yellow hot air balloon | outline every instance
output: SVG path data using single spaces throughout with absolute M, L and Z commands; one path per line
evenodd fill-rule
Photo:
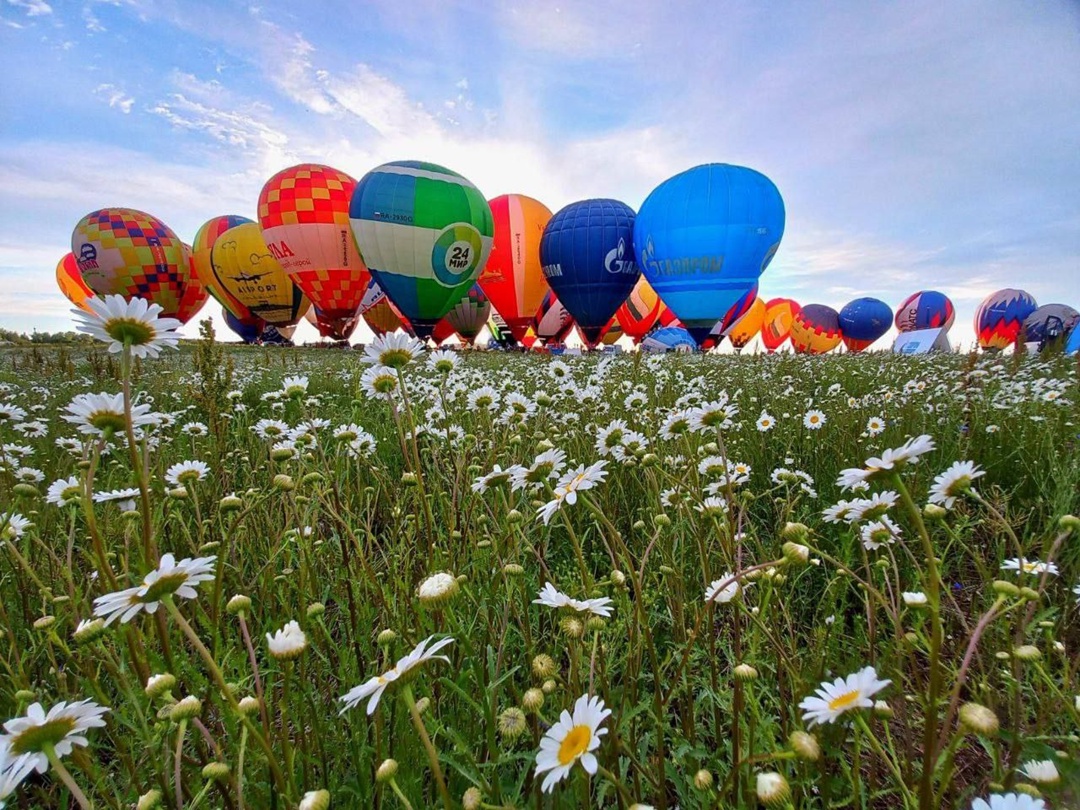
M 295 325 L 303 315 L 309 303 L 302 293 L 267 247 L 258 224 L 249 222 L 231 228 L 215 239 L 211 253 L 211 264 L 215 279 L 224 290 L 247 308 L 250 313 L 277 327 Z
M 725 334 L 735 349 L 740 351 L 760 331 L 764 322 L 767 306 L 761 298 L 756 298 L 749 310 L 730 327 Z
M 232 228 L 253 221 L 238 215 L 222 215 L 210 219 L 199 228 L 192 243 L 192 265 L 195 273 L 201 283 L 219 303 L 239 321 L 249 321 L 254 317 L 250 311 L 218 282 L 213 270 L 211 259 L 213 245 L 220 236 Z
M 94 297 L 94 292 L 86 284 L 83 279 L 76 260 L 74 254 L 69 252 L 61 259 L 56 268 L 56 279 L 61 291 L 71 302 L 81 309 L 88 312 L 92 311 L 86 303 L 86 299 Z

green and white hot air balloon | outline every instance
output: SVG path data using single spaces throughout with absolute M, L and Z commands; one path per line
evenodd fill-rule
M 436 164 L 414 161 L 396 161 L 377 167 L 359 180 L 352 197 L 349 215 L 356 242 L 362 258 L 383 291 L 415 328 L 418 336 L 429 337 L 436 323 L 467 295 L 482 270 L 492 248 L 494 228 L 490 206 L 478 189 L 463 176 Z

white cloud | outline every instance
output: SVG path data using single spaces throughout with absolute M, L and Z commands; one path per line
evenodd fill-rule
M 82 17 L 84 24 L 86 30 L 91 33 L 104 33 L 106 29 L 94 12 L 90 5 L 85 5 L 82 10 Z
M 135 102 L 134 97 L 128 95 L 121 89 L 110 83 L 104 83 L 97 86 L 94 91 L 95 95 L 105 100 L 110 108 L 114 108 L 118 109 L 125 114 L 130 114 Z
M 28 17 L 34 17 L 48 15 L 52 14 L 53 10 L 51 6 L 43 0 L 7 0 L 8 4 L 16 8 L 24 10 Z

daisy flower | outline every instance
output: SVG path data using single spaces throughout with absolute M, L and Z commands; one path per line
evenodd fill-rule
M 64 420 L 77 426 L 79 432 L 87 435 L 106 436 L 124 432 L 126 428 L 123 394 L 100 394 L 81 394 L 75 397 L 66 408 L 67 413 L 61 416 Z M 152 405 L 146 404 L 132 405 L 131 414 L 133 427 L 153 424 L 157 419 L 150 413 Z
M 380 398 L 391 399 L 398 386 L 398 377 L 396 372 L 390 367 L 383 365 L 373 365 L 366 369 L 361 376 L 360 383 L 362 389 L 367 396 L 374 399 Z
M 307 392 L 309 381 L 306 376 L 296 375 L 298 376 L 288 376 L 283 379 L 281 392 L 286 397 L 301 397 Z
M 208 465 L 201 461 L 193 461 L 189 460 L 174 464 L 167 469 L 164 479 L 170 484 L 177 487 L 203 480 L 209 471 Z
M 1024 762 L 1021 768 L 1021 772 L 1025 777 L 1033 782 L 1040 784 L 1054 784 L 1060 781 L 1060 775 L 1056 766 L 1052 760 L 1041 760 L 1039 761 L 1030 761 Z
M 545 503 L 537 509 L 537 519 L 542 521 L 544 525 L 548 525 L 555 512 L 559 510 L 566 501 L 570 491 L 561 487 L 557 487 L 553 492 L 553 496 L 551 500 Z
M 172 553 L 167 553 L 161 557 L 158 567 L 145 576 L 141 585 L 101 596 L 94 600 L 94 615 L 105 618 L 106 626 L 120 618 L 121 623 L 127 623 L 140 612 L 155 613 L 162 599 L 173 596 L 191 599 L 197 595 L 195 588 L 200 583 L 213 580 L 216 557 L 188 558 L 176 562 Z
M 565 466 L 566 452 L 558 448 L 552 448 L 537 455 L 532 464 L 527 469 L 516 464 L 514 468 L 512 489 L 516 491 L 530 485 L 537 486 L 550 478 L 558 478 Z
M 455 369 L 460 363 L 460 359 L 457 353 L 447 350 L 438 350 L 429 355 L 427 361 L 428 366 L 437 372 L 443 374 L 447 374 Z
M 366 711 L 369 716 L 373 714 L 386 690 L 399 681 L 406 682 L 409 677 L 416 675 L 421 667 L 429 661 L 437 659 L 450 663 L 449 658 L 443 655 L 436 655 L 441 650 L 454 642 L 453 638 L 444 638 L 431 645 L 434 636 L 429 636 L 404 657 L 398 660 L 394 667 L 380 675 L 372 678 L 351 690 L 339 699 L 344 705 L 341 714 L 355 707 L 364 699 L 370 698 Z
M 667 415 L 662 422 L 659 430 L 659 434 L 662 439 L 669 441 L 688 432 L 691 428 L 691 412 L 681 409 L 672 412 Z
M 825 424 L 826 420 L 825 414 L 819 410 L 811 410 L 806 412 L 803 419 L 804 426 L 808 429 L 813 430 L 818 430 Z
M 725 604 L 732 601 L 739 593 L 741 589 L 738 579 L 728 572 L 710 584 L 705 593 L 705 601 L 720 604 Z
M 902 592 L 901 597 L 906 607 L 925 607 L 928 603 L 928 598 L 924 592 Z
M 286 435 L 290 429 L 287 423 L 279 420 L 265 419 L 261 419 L 251 428 L 261 440 L 276 440 Z
M 756 427 L 759 432 L 767 432 L 771 430 L 775 427 L 776 421 L 774 417 L 763 410 L 756 421 Z
M 355 458 L 368 458 L 374 455 L 378 446 L 375 439 L 370 433 L 361 430 L 357 436 L 348 445 L 348 453 Z
M 885 420 L 879 416 L 874 416 L 869 419 L 867 423 L 866 430 L 867 434 L 871 437 L 875 437 L 884 431 L 886 424 Z
M 616 419 L 598 431 L 596 435 L 595 446 L 598 453 L 602 456 L 610 455 L 615 448 L 620 445 L 624 434 L 628 429 L 628 425 L 624 420 Z
M 934 482 L 930 489 L 929 502 L 943 505 L 946 509 L 950 509 L 954 506 L 956 499 L 970 489 L 974 479 L 986 474 L 971 461 L 956 461 L 947 470 L 935 477 Z
M 449 572 L 438 572 L 424 579 L 417 588 L 417 596 L 422 603 L 429 604 L 437 604 L 447 600 L 456 594 L 460 587 L 457 578 Z
M 607 475 L 605 468 L 607 462 L 602 460 L 588 466 L 582 465 L 565 473 L 558 483 L 557 488 L 565 490 L 567 503 L 572 505 L 576 503 L 576 492 L 590 489 L 603 482 Z
M 19 785 L 34 769 L 34 763 L 29 755 L 16 756 L 11 750 L 11 746 L 7 737 L 0 736 L 0 808 L 4 807 L 5 800 L 11 796 Z
M 0 513 L 0 541 L 16 539 L 22 537 L 26 530 L 34 524 L 19 513 Z
M 1045 563 L 1037 560 L 1013 558 L 1004 562 L 1001 566 L 1002 570 L 1007 570 L 1016 571 L 1018 575 L 1022 574 L 1041 575 L 1045 573 L 1056 576 L 1059 572 L 1055 562 Z
M 827 522 L 835 524 L 848 519 L 858 501 L 839 500 L 835 505 L 829 507 L 822 512 L 823 519 Z
M 71 310 L 77 318 L 76 329 L 106 343 L 110 353 L 121 352 L 125 345 L 130 345 L 132 357 L 157 357 L 163 348 L 176 348 L 180 337 L 176 330 L 183 324 L 175 318 L 161 318 L 162 307 L 135 296 L 127 301 L 122 295 L 107 295 L 103 299 L 91 297 L 84 302 L 91 312 L 80 309 Z
M 68 478 L 57 480 L 50 485 L 46 494 L 46 502 L 60 508 L 78 505 L 81 501 L 83 490 L 82 483 L 77 475 Z
M 624 400 L 624 407 L 629 411 L 638 410 L 644 407 L 648 403 L 648 398 L 646 394 L 640 390 L 636 390 L 627 395 Z
M 868 550 L 876 550 L 885 545 L 893 543 L 901 533 L 901 529 L 887 516 L 882 516 L 879 520 L 871 521 L 860 528 L 861 543 Z
M 550 728 L 541 740 L 536 759 L 536 775 L 546 774 L 541 786 L 543 792 L 551 792 L 556 784 L 567 777 L 575 763 L 579 762 L 588 774 L 596 774 L 598 763 L 594 754 L 607 730 L 601 726 L 611 713 L 600 697 L 583 695 L 575 702 L 573 714 L 564 709 L 558 721 Z
M 44 749 L 51 747 L 57 757 L 69 756 L 75 746 L 85 747 L 89 744 L 84 734 L 92 728 L 105 727 L 104 715 L 109 710 L 90 700 L 84 700 L 71 703 L 59 702 L 46 713 L 40 703 L 33 703 L 26 709 L 26 715 L 9 720 L 3 726 L 7 736 L 2 738 L 12 755 L 20 759 L 14 765 L 21 770 L 29 768 L 43 774 L 48 771 L 49 763 Z
M 291 660 L 302 654 L 308 645 L 306 636 L 296 621 L 292 620 L 286 624 L 283 628 L 272 635 L 267 633 L 266 638 L 270 654 L 277 660 Z
M 0 403 L 0 424 L 20 422 L 27 416 L 27 412 L 22 408 L 10 403 Z
M 194 437 L 202 437 L 208 435 L 208 428 L 204 423 L 198 422 L 188 422 L 180 429 L 186 435 Z
M 374 366 L 380 365 L 393 369 L 398 369 L 404 367 L 424 353 L 423 343 L 409 335 L 399 332 L 395 332 L 377 336 L 365 349 L 362 361 Z
M 821 684 L 814 695 L 804 698 L 799 707 L 804 710 L 803 719 L 811 728 L 815 725 L 834 722 L 845 712 L 860 708 L 869 708 L 873 706 L 872 697 L 890 684 L 891 680 L 880 680 L 873 667 L 868 666 L 844 678 L 838 678 L 831 684 L 827 682 Z
M 477 478 L 471 486 L 472 491 L 483 494 L 492 488 L 506 483 L 510 481 L 514 471 L 513 467 L 504 470 L 499 464 L 495 464 L 491 472 Z
M 971 806 L 971 810 L 1046 810 L 1045 802 L 1040 798 L 1035 798 L 1025 794 L 1010 793 L 991 795 L 988 800 L 976 797 Z
M 581 600 L 574 599 L 560 592 L 549 582 L 541 589 L 533 603 L 543 605 L 557 609 L 568 608 L 580 613 L 588 613 L 606 618 L 611 616 L 612 599 L 605 597 Z

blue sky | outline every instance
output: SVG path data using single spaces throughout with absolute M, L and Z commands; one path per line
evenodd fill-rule
M 254 217 L 260 185 L 277 170 L 301 161 L 322 161 L 358 177 L 385 160 L 423 158 L 466 174 L 488 197 L 512 191 L 533 195 L 554 210 L 576 199 L 606 195 L 636 206 L 665 177 L 701 162 L 720 161 L 751 166 L 771 176 L 786 200 L 788 224 L 779 253 L 761 281 L 761 293 L 839 307 L 855 296 L 876 295 L 894 306 L 916 289 L 941 289 L 958 305 L 957 337 L 970 340 L 972 312 L 982 296 L 1005 285 L 1026 288 L 1042 303 L 1060 301 L 1080 307 L 1080 4 L 1068 0 L 949 2 L 653 2 L 479 3 L 440 0 L 232 3 L 135 0 L 0 0 L 0 63 L 4 75 L 0 132 L 0 325 L 20 330 L 68 328 L 71 319 L 52 275 L 80 216 L 102 206 L 128 206 L 150 211 L 189 241 L 203 220 L 229 212 Z

